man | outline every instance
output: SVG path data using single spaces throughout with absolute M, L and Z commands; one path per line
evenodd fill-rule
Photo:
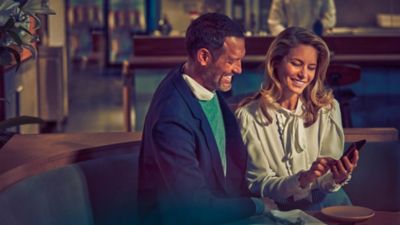
M 138 196 L 139 212 L 143 224 L 219 224 L 241 219 L 257 214 L 261 214 L 274 205 L 268 200 L 250 198 L 245 179 L 247 156 L 235 118 L 219 92 L 231 90 L 232 75 L 241 73 L 241 61 L 245 54 L 245 45 L 243 33 L 240 27 L 225 15 L 214 13 L 210 13 L 201 16 L 192 22 L 186 33 L 186 47 L 188 54 L 187 62 L 172 70 L 161 83 L 155 93 L 146 118 L 139 162 L 139 187 Z

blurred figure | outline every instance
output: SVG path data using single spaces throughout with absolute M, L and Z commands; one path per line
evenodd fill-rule
M 302 27 L 315 32 L 316 34 L 321 36 L 323 32 L 334 27 L 336 23 L 336 9 L 334 0 L 273 0 L 270 10 L 268 21 L 268 24 L 271 34 L 275 36 L 288 27 L 297 26 Z

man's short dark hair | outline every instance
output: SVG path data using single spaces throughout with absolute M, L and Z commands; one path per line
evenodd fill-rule
M 235 36 L 234 37 L 244 38 L 243 30 L 240 25 L 235 22 L 225 15 L 217 13 L 208 13 L 202 15 L 193 21 L 188 28 L 186 32 L 185 44 L 189 57 L 193 59 L 198 49 L 203 48 L 207 49 L 215 56 L 218 50 L 223 47 L 224 39 L 227 37 Z

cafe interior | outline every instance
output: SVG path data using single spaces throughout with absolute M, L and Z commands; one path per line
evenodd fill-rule
M 144 120 L 154 91 L 171 68 L 185 61 L 184 34 L 191 21 L 206 12 L 218 12 L 228 15 L 245 29 L 246 53 L 242 63 L 243 73 L 234 77 L 232 90 L 224 94 L 229 105 L 234 108 L 240 100 L 258 91 L 263 80 L 265 54 L 273 39 L 267 23 L 272 0 L 52 0 L 42 1 L 41 5 L 52 12 L 39 15 L 40 27 L 32 31 L 39 37 L 32 46 L 37 50 L 33 53 L 25 50 L 20 54 L 21 62 L 14 61 L 6 65 L 0 64 L 0 224 L 10 225 L 39 224 L 137 224 L 136 202 L 138 157 Z M 360 156 L 358 167 L 348 185 L 344 187 L 354 205 L 360 207 L 356 214 L 365 209 L 371 209 L 374 214 L 357 216 L 336 216 L 321 212 L 306 212 L 327 224 L 400 224 L 400 142 L 399 138 L 400 118 L 400 2 L 396 0 L 336 0 L 336 25 L 322 34 L 331 52 L 331 61 L 327 73 L 326 85 L 331 88 L 340 105 L 346 145 L 364 138 L 367 142 Z

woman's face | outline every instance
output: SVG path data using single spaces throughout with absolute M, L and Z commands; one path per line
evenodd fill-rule
M 279 78 L 283 86 L 284 96 L 287 97 L 292 97 L 293 95 L 300 96 L 303 92 L 306 87 L 311 83 L 315 76 L 317 65 L 318 54 L 316 49 L 310 45 L 300 44 L 290 50 L 288 54 L 282 60 L 278 66 L 277 70 Z

